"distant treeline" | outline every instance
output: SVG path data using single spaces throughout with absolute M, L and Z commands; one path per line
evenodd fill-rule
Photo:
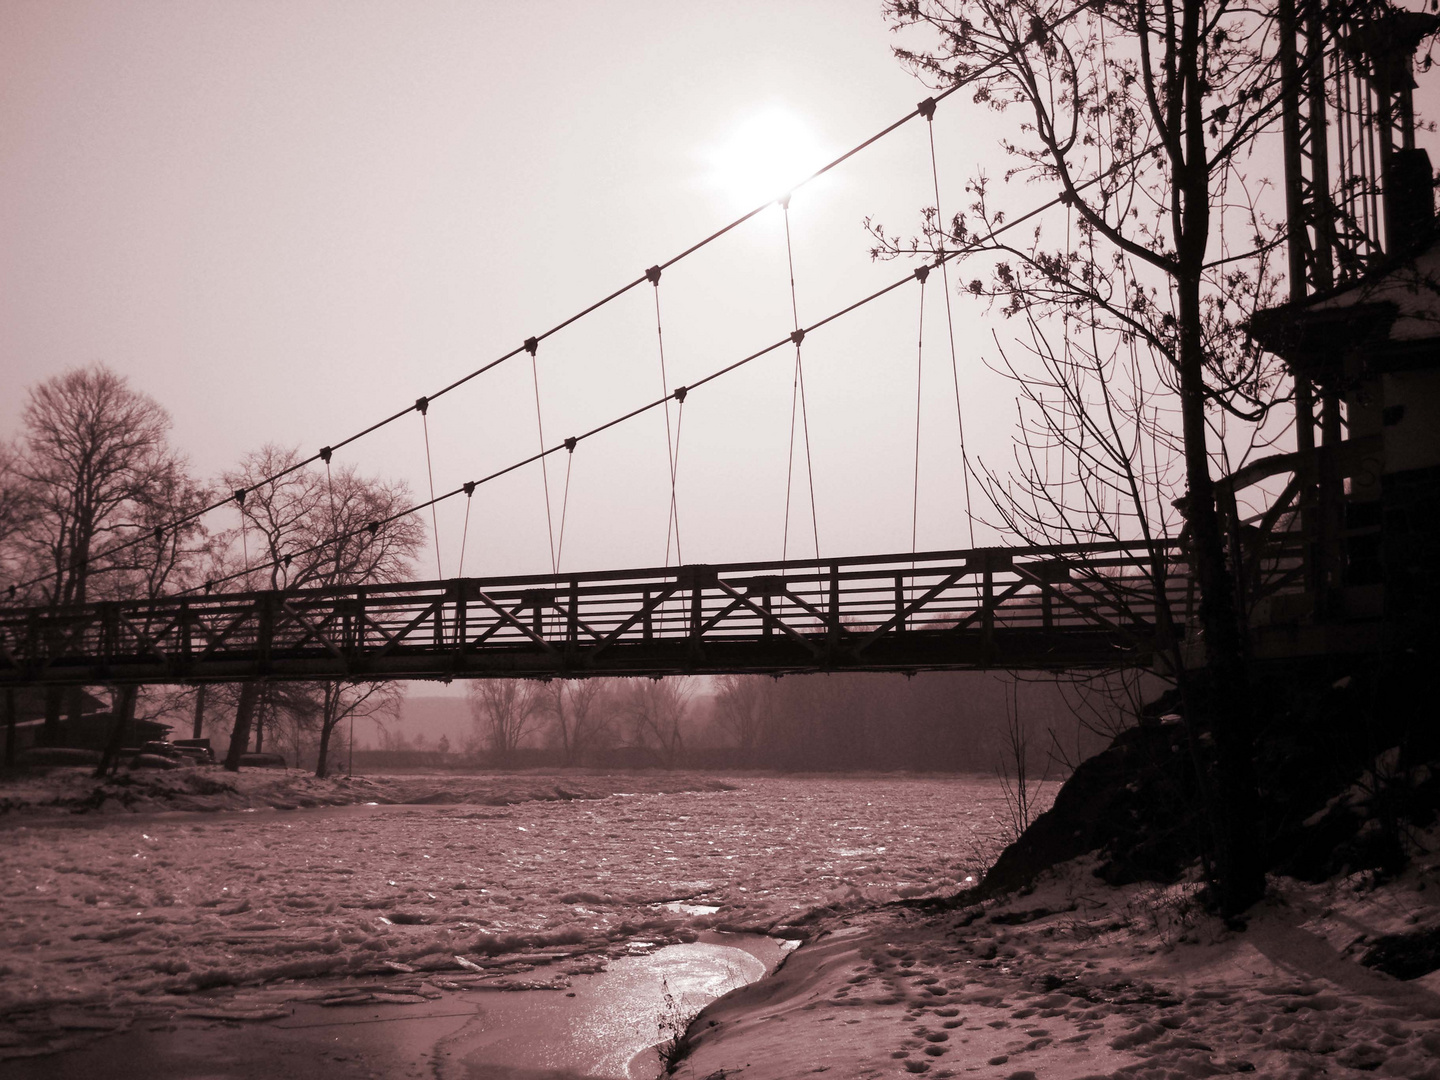
M 454 698 L 412 698 L 405 703 L 402 723 L 387 725 L 374 752 L 356 751 L 367 767 L 623 767 L 756 768 L 795 771 L 886 770 L 991 771 L 1022 753 L 1032 773 L 1073 764 L 1102 747 L 1111 731 L 1126 722 L 1127 698 L 1070 679 L 1018 680 L 1004 673 L 954 672 L 904 675 L 866 673 L 772 677 L 754 676 L 652 680 L 556 680 L 550 683 L 476 684 L 467 702 Z

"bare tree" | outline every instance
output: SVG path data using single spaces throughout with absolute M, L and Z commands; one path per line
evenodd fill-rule
M 269 445 L 247 456 L 238 468 L 224 475 L 226 488 L 235 492 L 241 526 L 227 537 L 230 560 L 255 569 L 245 575 L 250 587 L 280 590 L 401 580 L 411 572 L 414 555 L 426 537 L 423 523 L 413 515 L 396 517 L 412 503 L 406 484 L 362 477 L 352 466 L 316 470 L 298 467 L 299 451 Z M 316 776 L 327 775 L 329 742 L 338 723 L 350 715 L 366 715 L 383 704 L 388 708 L 396 693 L 391 685 L 326 682 L 313 691 L 320 704 Z M 238 710 L 225 767 L 235 769 L 247 743 L 253 711 Z
M 243 566 L 259 566 L 247 579 L 253 588 L 288 589 L 402 580 L 413 572 L 413 560 L 426 535 L 423 521 L 413 515 L 394 518 L 411 504 L 412 496 L 407 484 L 364 477 L 351 465 L 320 469 L 294 467 L 301 458 L 299 450 L 269 445 L 243 459 L 240 467 L 223 475 L 226 488 L 235 492 L 241 518 L 240 528 L 228 536 L 232 559 L 238 557 Z
M 991 276 L 971 281 L 969 291 L 1003 300 L 1006 312 L 1063 317 L 1067 336 L 1091 332 L 1141 347 L 1155 363 L 1154 384 L 1172 394 L 1179 457 L 1206 650 L 1206 667 L 1181 681 L 1187 722 L 1214 738 L 1213 796 L 1209 801 L 1220 907 L 1229 914 L 1247 908 L 1263 891 L 1263 869 L 1253 824 L 1256 801 L 1248 678 L 1242 627 L 1219 521 L 1211 472 L 1226 417 L 1247 425 L 1263 422 L 1280 398 L 1273 363 L 1244 341 L 1243 318 L 1272 297 L 1276 285 L 1265 258 L 1284 237 L 1266 222 L 1243 170 L 1257 137 L 1277 119 L 1282 94 L 1274 22 L 1264 13 L 1222 0 L 1123 0 L 1098 6 L 1080 1 L 890 0 L 886 9 L 900 28 L 924 27 L 938 35 L 939 47 L 898 50 L 903 60 L 939 82 L 968 81 L 978 104 L 996 111 L 1022 110 L 1016 137 L 1004 143 L 1018 177 L 1045 183 L 1060 195 L 1065 241 L 1036 225 L 1016 241 L 991 239 L 1006 217 L 984 175 L 973 180 L 970 212 L 944 221 L 930 208 L 925 248 L 990 255 Z
M 467 690 L 473 721 L 480 735 L 480 740 L 494 761 L 499 764 L 507 764 L 528 733 L 532 731 L 539 719 L 542 705 L 540 684 L 528 680 L 514 679 L 482 679 L 471 682 Z
M 395 681 L 362 683 L 329 681 L 323 684 L 320 699 L 316 776 L 322 778 L 327 775 L 329 750 L 333 736 L 342 721 L 349 719 L 374 719 L 387 716 L 393 718 L 397 716 L 404 697 L 403 688 Z
M 715 697 L 716 705 L 715 720 L 742 753 L 747 764 L 752 763 L 755 753 L 771 724 L 775 706 L 775 682 L 767 677 L 729 674 L 717 677 Z
M 563 763 L 568 766 L 577 764 L 610 739 L 615 708 L 613 685 L 602 679 L 556 680 L 542 685 L 540 692 L 540 708 L 549 722 L 548 732 L 551 743 L 561 752 Z
M 637 678 L 629 680 L 626 696 L 625 709 L 632 744 L 653 749 L 668 768 L 677 764 L 684 745 L 684 723 L 694 692 L 692 680 L 682 675 L 663 678 Z
M 100 364 L 59 374 L 32 387 L 22 416 L 22 437 L 0 455 L 0 566 L 10 578 L 8 598 L 57 607 L 94 600 L 151 595 L 194 562 L 193 540 L 204 533 L 196 522 L 171 531 L 156 527 L 197 507 L 205 497 L 189 477 L 185 460 L 168 446 L 169 416 L 156 401 L 130 387 L 126 379 Z M 64 692 L 47 691 L 45 739 L 58 742 Z M 71 716 L 79 710 L 79 694 L 71 694 Z

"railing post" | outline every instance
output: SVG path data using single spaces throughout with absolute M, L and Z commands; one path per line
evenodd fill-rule
M 257 656 L 260 674 L 268 674 L 271 666 L 274 626 L 273 597 L 271 593 L 264 593 L 257 597 L 256 602 L 258 610 L 257 647 Z
M 827 637 L 832 646 L 837 642 L 840 634 L 840 618 L 841 614 L 839 578 L 840 568 L 838 562 L 832 562 L 829 567 L 830 574 Z
M 767 591 L 762 598 L 762 607 L 767 617 L 763 620 L 762 638 L 769 638 L 773 636 L 774 627 L 770 617 L 768 617 L 773 615 L 773 596 Z
M 433 645 L 438 652 L 444 645 L 443 620 L 446 599 L 448 598 L 449 586 L 442 586 L 442 594 L 435 607 L 433 619 Z
M 578 578 L 572 578 L 570 582 L 569 597 L 569 607 L 567 619 L 567 647 L 573 653 L 578 647 L 579 620 L 578 616 L 579 594 L 579 583 Z
M 468 591 L 463 582 L 456 585 L 457 591 L 455 622 L 455 643 L 457 651 L 463 653 L 468 643 L 467 612 Z
M 896 621 L 895 628 L 897 633 L 904 633 L 907 629 L 907 621 L 905 616 L 904 575 L 897 573 L 894 577 L 894 610 Z
M 189 601 L 182 601 L 180 605 L 179 624 L 177 633 L 180 655 L 187 671 L 193 657 L 192 632 L 192 618 Z
M 363 587 L 356 590 L 354 613 L 354 645 L 357 657 L 363 654 L 366 643 L 365 604 L 365 591 Z
M 703 590 L 699 574 L 697 574 L 691 591 L 690 636 L 695 643 L 699 644 L 703 623 Z
M 1041 589 L 1042 613 L 1042 627 L 1047 631 L 1053 629 L 1053 597 L 1052 593 L 1053 585 L 1047 585 Z
M 987 551 L 983 556 L 984 562 L 982 579 L 982 650 L 987 662 L 993 655 L 994 646 L 995 612 L 995 604 L 993 574 L 993 561 Z
M 119 628 L 118 603 L 105 603 L 100 605 L 100 620 L 101 626 L 100 643 L 100 656 L 102 660 L 112 660 L 119 656 Z
M 643 625 L 642 637 L 644 642 L 649 643 L 653 640 L 652 610 L 650 606 L 651 593 L 648 588 L 643 591 L 642 601 Z

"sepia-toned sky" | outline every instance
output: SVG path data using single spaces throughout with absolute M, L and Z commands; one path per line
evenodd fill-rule
M 929 92 L 895 61 L 877 0 L 582 3 L 64 0 L 0 0 L 0 436 L 16 432 L 26 385 L 71 366 L 103 360 L 165 405 L 198 473 L 212 477 L 267 441 L 317 450 L 440 388 L 666 260 L 759 201 L 755 155 L 781 157 L 781 177 L 807 171 L 906 113 Z M 825 555 L 908 550 L 915 443 L 918 288 L 909 286 L 805 341 L 805 366 L 819 543 Z M 679 438 L 679 515 L 685 562 L 777 558 L 782 551 L 794 352 L 781 350 L 689 397 Z M 808 324 L 905 273 L 868 257 L 867 214 L 904 235 L 933 198 L 925 124 L 916 120 L 795 198 L 790 209 L 799 320 Z M 686 384 L 790 332 L 791 309 L 783 216 L 777 206 L 664 274 L 660 289 L 669 385 Z M 655 565 L 665 560 L 669 475 L 663 414 L 656 412 L 581 445 L 572 460 L 562 568 Z M 647 284 L 542 344 L 537 367 L 547 444 L 660 396 L 654 292 Z M 532 371 L 523 355 L 432 404 L 428 419 L 436 491 L 494 472 L 538 447 Z M 954 396 L 941 293 L 927 292 L 919 547 L 966 546 Z M 465 562 L 466 574 L 548 571 L 550 560 L 540 469 L 533 465 L 475 492 Z M 1015 416 L 1013 394 L 986 367 L 995 320 L 962 300 L 956 307 L 961 393 L 970 448 L 1002 465 Z M 956 95 L 935 118 L 944 210 L 955 210 L 974 171 L 1004 172 L 998 119 Z M 415 413 L 342 452 L 368 473 L 405 478 L 419 497 L 429 492 L 421 418 Z M 797 449 L 788 554 L 813 552 L 804 457 Z M 439 511 L 442 573 L 457 572 L 464 497 Z M 552 457 L 549 478 L 557 531 L 568 462 Z

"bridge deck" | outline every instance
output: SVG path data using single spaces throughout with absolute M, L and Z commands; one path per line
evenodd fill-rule
M 1056 670 L 1148 663 L 1155 647 L 1156 604 L 1143 545 L 1108 544 L 1077 547 L 994 549 L 804 561 L 691 566 L 566 575 L 487 578 L 89 604 L 75 609 L 0 611 L 0 686 L 31 684 L 162 683 L 268 679 L 529 677 L 743 672 L 888 671 L 981 668 Z M 1183 614 L 1188 600 L 1184 564 L 1166 578 L 1172 611 Z

